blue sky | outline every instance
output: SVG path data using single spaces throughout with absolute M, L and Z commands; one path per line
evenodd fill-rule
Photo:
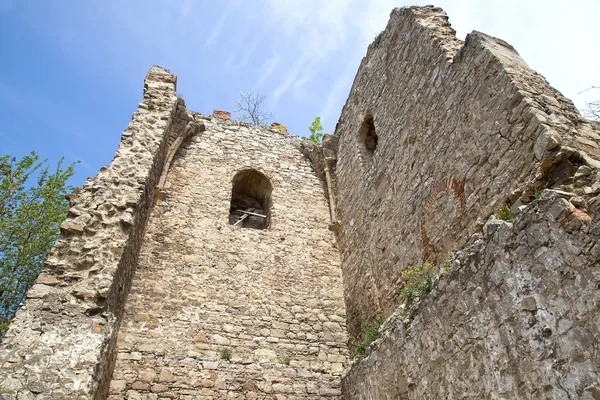
M 209 115 L 214 108 L 233 111 L 240 91 L 258 89 L 267 95 L 266 107 L 275 113 L 277 121 L 288 125 L 291 133 L 306 136 L 313 117 L 320 115 L 326 132 L 332 132 L 368 43 L 385 27 L 391 8 L 426 3 L 422 1 L 374 0 L 285 1 L 281 0 L 225 0 L 221 1 L 177 0 L 0 0 L 0 154 L 22 155 L 33 150 L 54 163 L 63 155 L 67 162 L 81 160 L 71 184 L 78 185 L 111 161 L 123 131 L 142 97 L 143 77 L 153 63 L 168 68 L 178 75 L 178 91 L 185 99 L 189 109 Z M 468 31 L 477 30 L 502 38 L 513 45 L 529 65 L 547 78 L 551 84 L 582 107 L 585 100 L 600 99 L 600 91 L 579 92 L 593 85 L 600 86 L 600 31 L 597 20 L 600 4 L 597 0 L 572 0 L 567 7 L 564 1 L 506 0 L 441 0 L 436 3 L 447 11 L 459 38 L 463 39 Z

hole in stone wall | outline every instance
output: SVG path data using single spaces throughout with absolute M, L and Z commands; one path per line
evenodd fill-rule
M 359 130 L 358 140 L 361 151 L 363 158 L 368 158 L 372 156 L 377 146 L 378 142 L 378 137 L 375 130 L 374 118 L 371 112 L 367 111 L 364 118 Z
M 232 181 L 232 190 L 229 223 L 233 225 L 256 229 L 268 229 L 270 222 L 270 216 L 272 185 L 270 181 L 264 174 L 252 169 L 248 169 L 239 172 L 235 175 Z

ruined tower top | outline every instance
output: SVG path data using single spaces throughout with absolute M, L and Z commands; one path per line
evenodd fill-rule
M 597 351 L 600 260 L 600 128 L 582 117 L 572 104 L 530 68 L 508 43 L 476 31 L 458 41 L 443 10 L 429 6 L 394 9 L 387 27 L 367 49 L 334 134 L 319 144 L 286 133 L 282 127 L 263 128 L 229 120 L 228 113 L 216 110 L 211 117 L 190 112 L 176 92 L 176 75 L 154 65 L 145 78 L 143 99 L 123 135 L 114 159 L 71 200 L 71 208 L 47 264 L 0 346 L 0 391 L 6 398 L 85 399 L 227 398 L 276 400 L 339 398 L 355 399 L 424 398 L 535 398 L 557 393 L 557 397 L 592 398 L 599 392 L 600 370 L 592 361 Z

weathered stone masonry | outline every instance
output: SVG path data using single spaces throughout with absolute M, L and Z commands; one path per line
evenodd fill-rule
M 160 67 L 153 67 L 146 78 L 144 98 L 123 136 L 114 161 L 73 197 L 68 219 L 61 226 L 62 233 L 40 278 L 28 294 L 27 306 L 20 310 L 1 347 L 0 393 L 6 398 L 154 398 L 158 395 L 179 398 L 339 398 L 341 374 L 347 357 L 345 319 L 338 255 L 332 233 L 328 231 L 329 211 L 320 180 L 298 148 L 305 139 L 268 129 L 249 126 L 188 112 L 182 99 L 175 96 L 176 77 Z M 240 170 L 261 172 L 271 187 L 268 230 L 245 229 L 229 224 L 233 178 Z M 134 290 L 126 301 L 135 271 Z M 146 221 L 152 207 L 152 216 L 146 233 Z
M 197 399 L 234 399 L 267 398 L 306 399 L 339 398 L 341 374 L 347 357 L 344 308 L 338 254 L 328 230 L 329 212 L 320 182 L 309 163 L 295 147 L 299 139 L 274 131 L 203 117 L 206 130 L 193 138 L 180 149 L 166 181 L 166 200 L 158 202 L 153 210 L 118 340 L 118 358 L 110 391 L 109 399 L 140 398 L 154 394 Z M 269 178 L 273 187 L 270 228 L 266 230 L 240 228 L 229 224 L 232 179 L 237 171 L 256 169 Z M 222 359 L 223 350 L 231 352 L 231 360 Z
M 476 31 L 459 42 L 441 9 L 429 6 L 393 10 L 387 28 L 367 51 L 334 134 L 318 145 L 281 132 L 230 121 L 223 111 L 210 118 L 189 111 L 175 93 L 176 77 L 160 67 L 152 67 L 145 80 L 144 98 L 124 134 L 114 160 L 72 198 L 72 208 L 45 268 L 0 346 L 0 392 L 6 399 L 305 399 L 542 398 L 600 398 L 600 243 L 600 124 L 584 120 L 570 102 L 532 71 L 509 44 Z M 403 269 L 427 262 L 444 265 L 429 291 L 407 301 L 401 295 Z M 346 363 L 348 353 L 366 325 L 388 316 L 365 355 Z M 498 220 L 492 214 L 506 204 L 517 216 L 513 223 Z M 254 214 L 239 222 L 241 206 Z
M 463 43 L 456 39 L 443 10 L 427 7 L 395 10 L 379 40 L 371 45 L 363 61 L 337 127 L 337 210 L 348 329 L 352 342 L 373 319 L 392 314 L 380 330 L 380 337 L 362 360 L 357 358 L 343 379 L 342 391 L 345 399 L 504 398 L 600 398 L 599 326 L 600 282 L 599 250 L 600 126 L 582 118 L 572 104 L 525 64 L 510 44 L 474 31 Z M 402 287 L 401 270 L 428 262 L 442 265 L 454 254 L 448 275 L 443 275 L 430 293 L 408 304 L 399 294 Z M 488 217 L 506 203 L 519 216 L 513 224 Z
M 574 195 L 546 189 L 540 199 L 525 208 L 513 224 L 493 218 L 484 225 L 482 233 L 473 236 L 465 249 L 457 253 L 451 262 L 450 273 L 441 276 L 431 292 L 409 309 L 400 309 L 386 322 L 379 339 L 368 352 L 367 357 L 354 363 L 343 380 L 344 399 L 424 398 L 473 399 L 489 398 L 526 399 L 596 399 L 599 393 L 598 316 L 600 273 L 598 262 L 600 255 L 600 200 L 597 196 L 590 205 L 595 216 L 593 221 L 577 211 L 570 201 Z
M 176 114 L 175 76 L 160 68 L 153 66 L 145 80 L 144 98 L 124 133 L 113 162 L 101 170 L 97 177 L 85 182 L 83 189 L 72 199 L 68 218 L 61 226 L 62 237 L 57 241 L 47 262 L 47 267 L 27 295 L 26 306 L 19 311 L 8 332 L 1 348 L 0 392 L 7 398 L 42 398 L 63 399 L 102 397 L 107 391 L 115 359 L 115 343 L 125 300 L 136 265 L 145 225 L 152 202 L 152 193 L 161 172 L 172 122 Z
M 444 261 L 452 253 L 462 248 L 473 234 L 479 231 L 488 217 L 506 203 L 518 201 L 517 206 L 529 202 L 535 188 L 549 187 L 573 174 L 581 164 L 599 165 L 591 158 L 599 158 L 598 132 L 578 114 L 571 102 L 549 86 L 541 76 L 530 70 L 512 47 L 502 41 L 477 32 L 468 35 L 465 43 L 456 39 L 443 11 L 432 7 L 418 8 L 395 9 L 379 41 L 372 44 L 362 62 L 336 130 L 339 137 L 337 171 L 339 234 L 349 332 L 354 337 L 380 310 L 388 316 L 399 303 L 400 273 L 407 265 Z M 366 115 L 372 116 L 378 145 L 370 152 L 362 135 Z

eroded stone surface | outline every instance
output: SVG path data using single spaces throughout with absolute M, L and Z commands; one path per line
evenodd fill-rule
M 597 395 L 600 374 L 596 353 L 599 343 L 597 310 L 599 269 L 598 225 L 599 159 L 600 137 L 597 125 L 583 119 L 570 102 L 552 88 L 522 60 L 509 44 L 481 33 L 471 33 L 464 44 L 457 41 L 441 9 L 426 7 L 395 10 L 380 40 L 371 45 L 359 71 L 337 128 L 337 189 L 340 242 L 349 332 L 354 339 L 373 318 L 393 313 L 365 358 L 355 360 L 343 380 L 344 399 L 432 398 L 592 398 Z M 401 270 L 430 261 L 441 265 L 457 250 L 451 274 L 442 278 L 433 291 L 407 311 L 403 306 Z M 518 215 L 514 225 L 495 219 L 482 223 L 503 205 Z M 319 162 L 318 150 L 308 149 L 307 156 Z
M 542 76 L 530 70 L 514 49 L 504 41 L 474 31 L 463 43 L 456 39 L 443 10 L 429 6 L 393 10 L 387 29 L 371 46 L 362 62 L 336 130 L 339 142 L 336 170 L 340 245 L 349 331 L 353 338 L 380 312 L 388 315 L 400 301 L 400 272 L 409 265 L 419 265 L 425 262 L 443 262 L 453 252 L 462 248 L 473 234 L 479 231 L 487 218 L 505 204 L 520 199 L 520 206 L 530 201 L 536 188 L 567 182 L 579 166 L 596 164 L 600 143 L 598 131 L 578 114 L 571 102 L 549 86 Z M 583 185 L 572 189 L 580 196 L 585 190 Z
M 441 398 L 599 398 L 598 338 L 600 199 L 599 125 L 582 119 L 570 101 L 554 90 L 503 41 L 474 31 L 464 43 L 456 39 L 442 10 L 430 6 L 394 10 L 387 30 L 369 47 L 334 135 L 326 135 L 320 145 L 283 133 L 283 125 L 267 129 L 189 112 L 175 93 L 176 76 L 156 66 L 146 76 L 144 98 L 124 134 L 114 161 L 76 195 L 47 267 L 27 296 L 0 349 L 0 392 L 6 399 L 123 399 L 296 399 L 339 398 L 342 390 L 347 399 Z M 453 254 L 450 272 L 437 280 L 431 293 L 418 297 L 407 310 L 402 307 L 400 272 L 408 265 L 444 261 Z M 392 315 L 364 359 L 354 361 L 340 388 L 340 377 L 346 364 L 346 316 L 351 340 L 377 315 Z M 236 202 L 251 223 L 234 226 L 244 214 L 229 208 L 233 177 L 244 168 L 253 168 L 269 178 L 271 192 L 257 200 L 244 184 Z M 487 218 L 504 204 L 518 216 L 514 224 Z M 341 249 L 342 286 L 337 246 Z M 341 300 L 343 287 L 348 316 Z M 147 231 L 146 220 L 154 203 Z M 131 295 L 127 296 L 136 269 Z
M 474 236 L 466 247 L 453 258 L 449 274 L 441 276 L 431 293 L 425 295 L 420 304 L 408 312 L 400 310 L 390 318 L 378 341 L 372 345 L 366 358 L 356 361 L 343 380 L 344 399 L 429 398 L 591 398 L 600 389 L 597 359 L 600 318 L 598 311 L 600 275 L 600 201 L 591 211 L 595 217 L 591 225 L 569 226 L 568 221 L 573 214 L 585 212 L 576 208 L 554 191 L 546 190 L 541 199 L 526 207 L 513 224 L 491 218 L 483 228 L 482 233 Z
M 160 67 L 152 67 L 145 81 L 144 97 L 122 137 L 121 143 L 111 164 L 103 168 L 97 176 L 85 182 L 80 192 L 70 198 L 71 206 L 67 220 L 61 226 L 61 234 L 50 255 L 43 273 L 28 294 L 26 303 L 18 312 L 0 347 L 0 392 L 6 399 L 63 399 L 103 397 L 107 391 L 114 362 L 114 347 L 124 302 L 136 264 L 147 217 L 152 205 L 152 190 L 158 181 L 166 152 L 171 125 L 176 110 L 175 75 Z
M 152 398 L 152 393 L 168 394 L 170 398 L 225 399 L 313 399 L 340 397 L 340 378 L 347 358 L 345 324 L 339 256 L 328 228 L 329 210 L 319 179 L 296 147 L 303 140 L 271 130 L 226 122 L 213 118 L 204 120 L 205 131 L 195 136 L 180 149 L 166 180 L 166 200 L 158 202 L 152 213 L 118 341 L 118 356 L 109 398 Z M 270 179 L 273 187 L 270 228 L 266 230 L 243 228 L 228 223 L 233 176 L 238 172 L 250 168 L 257 169 Z M 231 360 L 224 360 L 221 352 L 231 350 Z

